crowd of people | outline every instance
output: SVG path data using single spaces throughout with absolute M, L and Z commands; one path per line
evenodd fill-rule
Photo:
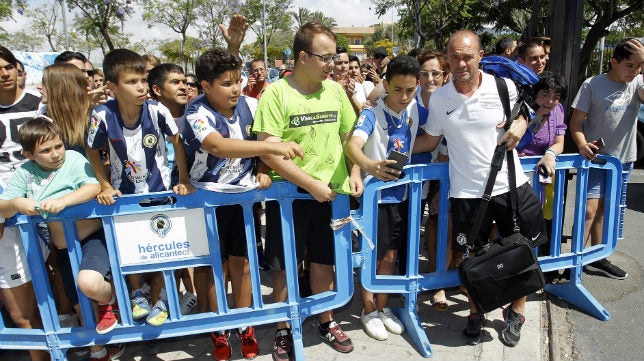
M 370 61 L 363 61 L 336 44 L 336 34 L 316 20 L 300 27 L 293 42 L 294 68 L 280 71 L 280 79 L 269 85 L 264 60 L 249 61 L 249 77 L 242 87 L 239 48 L 249 24 L 237 14 L 221 29 L 228 47 L 205 50 L 196 61 L 194 74 L 186 74 L 181 66 L 123 49 L 110 51 L 97 70 L 81 53 L 64 51 L 45 69 L 38 95 L 24 88 L 25 68 L 8 48 L 0 46 L 0 117 L 3 140 L 0 151 L 0 216 L 7 218 L 18 213 L 43 216 L 94 199 L 104 205 L 113 205 L 123 195 L 170 191 L 181 197 L 200 189 L 219 192 L 238 192 L 268 188 L 274 182 L 289 181 L 314 197 L 293 202 L 296 261 L 307 269 L 313 295 L 334 289 L 334 243 L 331 222 L 331 204 L 339 192 L 360 199 L 367 176 L 391 182 L 402 176 L 395 155 L 403 157 L 402 164 L 448 162 L 450 183 L 450 224 L 446 268 L 456 268 L 467 248 L 483 246 L 493 239 L 510 235 L 517 228 L 548 254 L 547 200 L 539 199 L 520 166 L 519 156 L 539 156 L 545 188 L 554 175 L 557 157 L 562 151 L 566 127 L 562 102 L 569 93 L 562 76 L 546 70 L 550 48 L 546 38 L 518 42 L 506 37 L 496 43 L 496 53 L 526 66 L 540 78 L 531 91 L 536 104 L 529 114 L 506 120 L 495 78 L 478 68 L 484 55 L 478 35 L 468 29 L 455 32 L 449 39 L 446 50 L 420 49 L 393 58 L 383 46 L 375 49 Z M 644 57 L 644 45 L 632 37 L 616 45 L 608 72 L 586 80 L 575 97 L 569 129 L 582 157 L 592 160 L 600 153 L 619 157 L 627 180 L 635 160 L 636 113 L 644 99 L 644 78 L 639 75 Z M 76 227 L 82 254 L 79 274 L 73 276 L 62 225 L 52 221 L 40 227 L 42 252 L 52 271 L 61 323 L 75 314 L 82 320 L 76 289 L 96 303 L 97 334 L 110 333 L 119 323 L 105 238 L 100 220 L 77 220 Z M 233 306 L 241 309 L 253 305 L 244 219 L 241 205 L 218 207 L 216 214 L 224 275 L 215 275 L 210 267 L 175 270 L 185 290 L 180 302 L 181 313 L 218 311 L 213 276 L 231 281 Z M 42 328 L 19 232 L 0 224 L 0 300 L 18 328 Z M 408 198 L 406 186 L 383 189 L 378 199 L 377 275 L 392 275 L 405 268 Z M 168 320 L 167 292 L 176 292 L 177 285 L 165 285 L 160 272 L 127 275 L 133 318 L 157 327 Z M 271 269 L 274 302 L 287 301 L 285 265 L 279 207 L 274 201 L 256 205 L 255 226 L 263 209 L 266 217 L 265 245 L 258 241 L 258 254 L 264 266 Z M 497 144 L 505 144 L 515 159 L 518 206 L 516 222 L 512 222 L 507 165 L 500 168 L 481 230 L 475 239 L 468 239 Z M 404 325 L 387 306 L 388 296 L 361 289 L 363 308 L 360 319 L 365 332 L 377 341 L 405 331 Z M 585 235 L 591 245 L 602 243 L 604 173 L 590 170 Z M 242 356 L 250 360 L 260 353 L 252 326 L 211 333 L 215 360 L 231 358 L 231 330 L 240 339 Z M 425 235 L 430 272 L 436 272 L 438 185 L 428 181 L 424 188 L 422 209 L 428 212 Z M 329 310 L 318 315 L 320 337 L 338 352 L 349 353 L 355 346 Z M 503 309 L 505 325 L 500 337 L 510 347 L 519 343 L 526 297 L 521 297 Z M 292 360 L 292 337 L 289 322 L 277 322 L 272 356 L 275 361 Z M 485 317 L 472 302 L 463 335 L 466 344 L 479 344 Z M 605 259 L 586 265 L 588 269 L 620 280 L 628 273 Z M 100 345 L 89 347 L 90 361 L 105 361 L 123 352 L 124 344 L 111 349 Z M 436 290 L 431 305 L 442 312 L 448 309 L 444 290 Z M 505 79 L 511 103 L 517 100 L 518 91 L 511 79 Z M 30 350 L 32 361 L 50 359 L 46 351 Z M 159 205 L 172 200 L 156 199 Z

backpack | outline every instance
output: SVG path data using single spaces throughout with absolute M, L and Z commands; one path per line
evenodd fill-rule
M 495 55 L 482 58 L 479 65 L 480 69 L 487 73 L 498 77 L 511 79 L 515 84 L 517 88 L 518 94 L 517 104 L 520 105 L 520 112 L 528 119 L 530 119 L 527 129 L 516 150 L 521 150 L 531 143 L 534 133 L 534 128 L 539 126 L 541 121 L 541 117 L 535 117 L 534 110 L 539 108 L 534 102 L 532 86 L 538 82 L 539 78 L 529 67 L 504 57 Z M 514 118 L 517 113 L 514 108 L 512 114 Z

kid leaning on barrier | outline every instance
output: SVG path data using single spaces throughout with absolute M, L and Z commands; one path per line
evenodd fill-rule
M 51 213 L 59 213 L 67 207 L 92 200 L 101 190 L 85 158 L 80 153 L 64 148 L 62 130 L 47 117 L 38 117 L 29 120 L 21 126 L 18 135 L 25 157 L 30 160 L 19 167 L 8 184 L 0 199 L 0 214 L 7 218 L 18 212 L 27 215 L 41 215 L 44 219 Z M 99 321 L 96 328 L 96 333 L 103 334 L 109 332 L 116 326 L 117 320 L 112 308 L 115 301 L 110 281 L 111 271 L 100 219 L 76 220 L 76 229 L 81 247 L 82 255 L 77 281 L 78 289 L 91 299 L 99 303 Z M 67 246 L 61 223 L 56 221 L 48 223 L 52 241 L 59 249 Z M 109 354 L 105 348 L 99 347 L 98 353 L 92 351 L 92 360 L 102 360 L 109 359 Z
M 202 54 L 196 62 L 195 73 L 205 94 L 196 98 L 187 108 L 185 114 L 186 123 L 182 132 L 190 170 L 190 177 L 196 188 L 224 192 L 238 192 L 268 188 L 272 183 L 267 173 L 267 168 L 256 156 L 272 154 L 288 159 L 303 157 L 303 149 L 294 142 L 275 142 L 256 141 L 256 136 L 251 133 L 258 101 L 254 98 L 241 95 L 241 68 L 243 64 L 238 56 L 221 48 L 212 48 Z M 234 303 L 237 308 L 250 307 L 252 299 L 250 274 L 243 208 L 237 205 L 217 207 L 216 215 L 222 259 L 223 279 L 227 280 L 230 274 Z M 212 267 L 197 267 L 194 273 L 199 312 L 218 311 Z M 229 340 L 230 330 L 211 332 L 213 343 L 212 355 L 217 360 L 229 360 L 232 352 Z M 251 326 L 236 329 L 241 345 L 242 355 L 249 360 L 258 355 L 258 344 Z M 231 22 L 230 32 L 244 32 L 247 26 L 244 18 L 236 15 Z
M 139 54 L 127 49 L 116 49 L 105 56 L 103 63 L 104 72 L 107 85 L 115 99 L 97 107 L 92 112 L 87 140 L 89 150 L 87 154 L 102 189 L 96 198 L 100 204 L 110 205 L 115 203 L 114 197 L 119 197 L 123 194 L 140 194 L 165 191 L 172 189 L 175 194 L 184 195 L 194 192 L 194 188 L 190 185 L 184 151 L 173 116 L 167 108 L 158 102 L 147 99 L 148 89 L 146 79 L 145 62 Z M 134 320 L 145 318 L 147 323 L 154 326 L 161 326 L 168 318 L 167 296 L 161 291 L 162 279 L 160 272 L 152 274 L 152 309 L 141 289 L 140 275 L 129 275 L 128 279 L 133 290 L 132 304 Z M 178 184 L 171 186 L 170 179 L 170 169 L 167 161 L 166 136 L 173 145 L 175 153 L 175 162 L 178 168 L 179 180 Z M 98 149 L 109 149 L 111 177 L 107 178 L 98 154 Z M 170 199 L 156 200 L 163 204 Z

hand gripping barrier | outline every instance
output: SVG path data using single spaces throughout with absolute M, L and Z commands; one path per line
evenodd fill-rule
M 337 308 L 349 302 L 353 294 L 353 286 L 350 227 L 343 227 L 334 231 L 336 280 L 335 290 L 300 298 L 294 239 L 292 201 L 299 199 L 312 199 L 310 195 L 298 192 L 295 186 L 286 182 L 277 182 L 268 190 L 231 194 L 199 190 L 195 194 L 183 197 L 176 195 L 176 204 L 141 207 L 139 201 L 160 197 L 175 196 L 168 192 L 119 198 L 114 206 L 101 206 L 95 201 L 67 209 L 59 214 L 48 218 L 17 216 L 14 220 L 21 232 L 44 329 L 7 328 L 0 318 L 0 349 L 36 349 L 49 350 L 53 360 L 66 360 L 66 350 L 74 347 L 136 341 L 197 334 L 246 326 L 286 321 L 291 322 L 296 360 L 304 360 L 302 337 L 302 322 L 311 315 Z M 102 335 L 96 333 L 92 303 L 79 291 L 79 299 L 84 318 L 84 327 L 63 328 L 59 325 L 55 303 L 35 231 L 37 222 L 63 221 L 73 272 L 77 276 L 81 252 L 76 238 L 75 219 L 101 218 L 103 222 L 116 294 L 122 321 L 113 331 Z M 158 327 L 135 323 L 132 319 L 129 295 L 124 276 L 128 274 L 161 271 L 166 285 L 175 285 L 174 269 L 212 265 L 219 311 L 181 316 L 178 297 L 174 286 L 167 286 L 167 292 L 170 316 L 166 323 Z M 241 204 L 243 211 L 251 276 L 253 303 L 249 308 L 230 308 L 226 300 L 215 213 L 218 206 Z M 280 207 L 286 260 L 287 302 L 265 303 L 262 297 L 253 218 L 252 204 L 263 201 L 277 201 Z M 163 232 L 182 241 L 190 242 L 197 255 L 159 260 L 158 255 L 168 255 L 153 246 L 154 240 L 139 242 L 132 251 L 131 244 L 148 235 L 150 226 L 160 237 Z M 332 219 L 346 219 L 349 215 L 349 196 L 339 195 L 332 205 Z M 200 237 L 204 238 L 205 251 L 194 245 Z M 143 250 L 151 250 L 145 257 L 137 255 Z M 178 249 L 175 241 L 168 248 Z
M 421 355 L 429 358 L 432 354 L 431 344 L 418 319 L 416 298 L 420 292 L 461 285 L 457 270 L 446 270 L 449 178 L 447 164 L 405 166 L 405 177 L 395 182 L 383 182 L 374 178 L 366 183 L 360 208 L 352 213 L 360 231 L 360 251 L 354 254 L 354 266 L 361 268 L 360 279 L 363 287 L 373 293 L 400 293 L 404 299 L 404 307 L 392 309 L 404 324 L 411 340 Z M 556 168 L 552 239 L 560 241 L 562 235 L 565 174 L 567 169 L 576 169 L 578 174 L 574 214 L 574 229 L 571 252 L 561 254 L 561 242 L 551 242 L 550 255 L 538 258 L 543 271 L 571 268 L 571 282 L 546 286 L 546 291 L 557 296 L 602 320 L 609 320 L 609 314 L 581 283 L 583 265 L 605 258 L 615 250 L 617 239 L 617 226 L 619 222 L 619 198 L 621 183 L 621 163 L 614 157 L 600 157 L 607 162 L 603 165 L 590 162 L 575 154 L 558 156 Z M 376 243 L 378 226 L 377 217 L 378 192 L 382 189 L 405 184 L 409 187 L 409 205 L 407 262 L 405 274 L 392 276 L 376 275 L 377 253 L 371 244 Z M 423 181 L 440 180 L 440 202 L 438 212 L 438 236 L 436 262 L 436 273 L 418 273 L 420 226 L 422 216 L 420 205 Z M 602 244 L 584 249 L 583 234 L 587 195 L 588 168 L 598 168 L 606 170 L 605 209 Z M 539 157 L 522 158 L 524 172 L 534 172 Z M 538 182 L 534 182 L 537 193 L 542 193 Z

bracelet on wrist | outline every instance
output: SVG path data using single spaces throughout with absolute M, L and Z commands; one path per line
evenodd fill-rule
M 547 149 L 545 152 L 545 154 L 549 154 L 553 156 L 555 159 L 556 160 L 558 156 L 558 154 L 554 151 L 550 149 Z

